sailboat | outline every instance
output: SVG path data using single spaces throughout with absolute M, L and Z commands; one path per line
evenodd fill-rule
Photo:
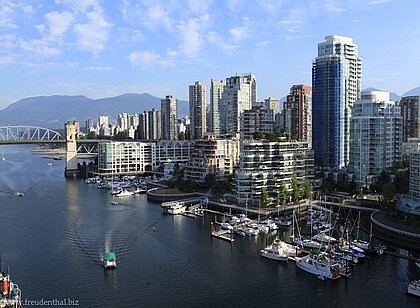
M 2 161 L 5 161 L 4 153 L 3 152 L 3 147 L 2 149 L 2 153 L 1 151 L 2 157 Z
M 360 219 L 360 216 L 361 214 L 359 210 L 358 219 L 358 223 L 357 228 L 356 239 L 352 241 L 352 244 L 364 250 L 366 250 L 370 249 L 370 243 L 367 242 L 359 239 Z

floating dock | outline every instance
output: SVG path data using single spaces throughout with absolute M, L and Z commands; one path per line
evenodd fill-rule
M 213 221 L 211 224 L 211 236 L 227 241 L 231 242 L 235 242 L 234 241 L 232 230 L 223 230 L 215 231 Z

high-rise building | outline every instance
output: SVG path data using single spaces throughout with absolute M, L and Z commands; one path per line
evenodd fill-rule
M 148 139 L 151 140 L 158 140 L 162 138 L 162 118 L 161 111 L 158 110 L 154 108 L 150 111 L 148 111 Z
M 420 96 L 407 96 L 409 97 L 404 97 L 400 100 L 400 104 L 403 120 L 403 138 L 404 142 L 408 141 L 408 138 L 420 138 Z
M 333 35 L 325 37 L 325 41 L 318 45 L 318 55 L 313 63 L 312 74 L 312 86 L 313 90 L 312 107 L 312 130 L 313 134 L 312 143 L 315 154 L 315 164 L 321 166 L 327 166 L 335 168 L 342 168 L 347 166 L 349 159 L 349 140 L 351 109 L 354 102 L 360 98 L 362 75 L 362 60 L 358 55 L 358 46 L 354 44 L 351 38 Z
M 178 106 L 178 101 L 171 95 L 167 95 L 166 98 L 161 100 L 161 107 L 162 129 L 162 140 L 177 140 L 177 136 Z
M 148 116 L 148 112 L 146 111 L 142 112 L 144 113 L 139 114 L 139 123 L 137 129 L 137 138 L 140 140 L 149 140 L 149 133 Z
M 356 184 L 363 187 L 369 187 L 375 177 L 379 176 L 383 170 L 387 170 L 396 162 L 401 160 L 402 152 L 402 120 L 400 107 L 394 102 L 389 100 L 389 92 L 372 91 L 361 93 L 361 100 L 355 102 L 352 111 L 350 130 L 350 156 L 349 171 L 354 174 Z
M 193 85 L 189 85 L 189 108 L 190 120 L 191 140 L 200 139 L 203 137 L 207 130 L 206 119 L 207 95 L 207 87 L 198 81 Z
M 265 98 L 264 102 L 266 106 L 267 109 L 272 109 L 273 111 L 273 116 L 275 120 L 276 115 L 280 113 L 280 101 L 277 99 L 270 97 L 266 99 Z
M 118 126 L 120 127 L 121 131 L 127 131 L 130 126 L 130 118 L 129 114 L 124 112 L 125 113 L 118 114 Z
M 220 81 L 212 79 L 211 78 L 210 100 L 211 117 L 210 120 L 211 125 L 210 130 L 213 134 L 218 135 L 220 134 L 220 103 L 225 84 L 226 84 L 225 80 L 220 80 Z
M 92 130 L 93 132 L 94 126 L 93 121 L 91 119 L 87 119 L 86 122 L 86 134 L 89 134 Z
M 105 126 L 103 127 L 108 127 L 109 123 L 109 121 L 108 116 L 99 116 L 98 119 L 98 126 L 99 128 Z
M 301 85 L 293 85 L 287 98 L 287 100 L 284 104 L 283 115 L 284 113 L 284 128 L 291 138 L 300 141 L 306 141 L 311 147 L 312 141 L 312 87 Z
M 256 84 L 256 77 L 252 74 L 246 74 L 238 76 L 233 76 L 226 79 L 226 84 L 225 84 L 220 103 L 220 133 L 233 135 L 240 132 L 240 114 L 245 110 L 251 109 L 253 103 L 256 102 L 257 93 Z
M 261 132 L 266 133 L 273 132 L 275 123 L 274 113 L 273 109 L 268 109 L 264 102 L 261 104 L 256 104 L 249 110 L 245 110 L 240 114 L 241 119 L 240 134 L 241 140 L 248 139 L 253 139 L 254 133 L 257 132 Z

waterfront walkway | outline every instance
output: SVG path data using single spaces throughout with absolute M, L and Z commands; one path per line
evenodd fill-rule
M 376 225 L 382 228 L 395 233 L 413 238 L 420 240 L 420 230 L 412 226 L 404 224 L 401 220 L 396 221 L 389 217 L 387 217 L 386 213 L 382 211 L 379 211 L 372 213 L 371 218 L 372 222 Z

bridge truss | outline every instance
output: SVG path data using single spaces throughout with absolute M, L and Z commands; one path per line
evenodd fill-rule
M 30 126 L 0 126 L 0 142 L 10 142 L 19 143 L 43 141 L 56 141 L 63 140 L 63 138 L 59 132 L 49 129 L 40 127 Z

